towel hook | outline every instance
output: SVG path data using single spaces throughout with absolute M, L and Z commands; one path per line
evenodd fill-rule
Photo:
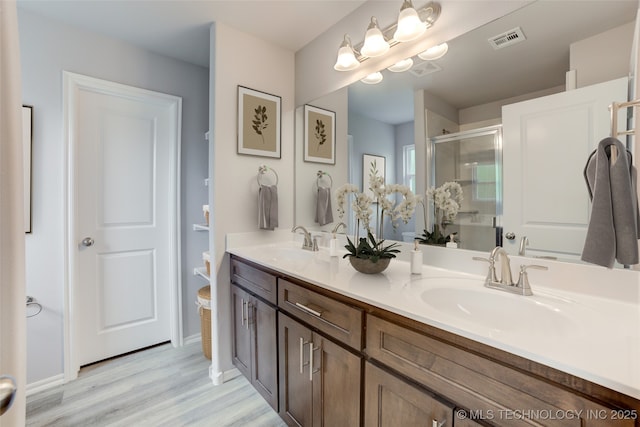
M 269 171 L 271 171 L 275 176 L 275 182 L 274 186 L 278 184 L 279 178 L 277 172 L 272 168 L 265 165 L 260 165 L 258 169 L 258 173 L 257 178 L 258 185 L 263 185 L 260 180 L 261 177 Z
M 325 175 L 329 178 L 330 182 L 330 183 L 329 187 L 323 187 L 326 188 L 332 188 L 333 184 L 333 181 L 331 175 L 325 171 L 319 170 L 317 173 L 317 178 L 316 183 L 318 188 L 321 188 L 320 181 Z

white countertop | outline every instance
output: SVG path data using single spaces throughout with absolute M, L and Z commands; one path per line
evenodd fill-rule
M 287 275 L 389 311 L 523 357 L 628 395 L 640 400 L 640 304 L 633 299 L 629 302 L 545 287 L 531 280 L 534 296 L 525 297 L 483 287 L 484 276 L 465 273 L 424 265 L 420 275 L 410 274 L 410 263 L 396 258 L 382 274 L 368 275 L 356 272 L 347 260 L 341 257 L 330 257 L 325 247 L 315 253 L 301 250 L 299 242 L 286 241 L 226 248 L 228 252 Z M 441 299 L 453 288 L 457 288 L 470 304 L 482 309 L 481 322 L 474 318 L 464 318 L 462 310 L 453 315 L 443 306 L 455 306 L 458 302 Z M 522 311 L 519 304 L 526 304 L 527 310 Z

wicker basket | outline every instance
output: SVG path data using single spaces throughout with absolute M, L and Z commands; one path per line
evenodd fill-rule
M 204 355 L 207 359 L 211 360 L 212 356 L 211 325 L 211 299 L 210 286 L 206 286 L 199 289 L 197 303 L 201 320 L 201 336 L 202 348 Z
M 202 255 L 203 261 L 206 268 L 207 275 L 210 276 L 211 274 L 211 269 L 210 254 L 207 250 L 206 252 L 203 252 Z
M 203 205 L 203 214 L 205 219 L 205 223 L 208 227 L 210 224 L 210 212 L 209 205 Z

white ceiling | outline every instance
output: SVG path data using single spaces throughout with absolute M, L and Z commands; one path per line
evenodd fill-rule
M 450 53 L 436 62 L 443 70 L 420 78 L 404 73 L 397 75 L 384 71 L 385 79 L 382 84 L 371 86 L 357 82 L 351 86 L 349 93 L 350 108 L 358 109 L 360 114 L 390 123 L 402 123 L 413 119 L 413 91 L 424 88 L 460 109 L 564 84 L 565 75 L 569 65 L 569 44 L 634 20 L 639 0 L 539 0 L 513 13 L 450 42 Z M 192 63 L 209 67 L 209 26 L 211 22 L 220 22 L 296 52 L 367 1 L 363 0 L 50 0 L 16 0 L 20 9 L 47 16 L 75 26 L 120 39 L 149 50 Z M 493 52 L 486 39 L 517 26 L 521 26 L 528 40 L 523 43 Z M 367 0 L 389 3 L 389 16 L 396 14 L 402 0 Z M 361 28 L 355 28 L 349 33 L 356 35 L 364 32 L 366 24 Z M 446 2 L 463 0 L 440 0 L 446 14 Z M 414 0 L 418 8 L 427 1 Z M 490 8 L 490 0 L 464 0 L 477 2 L 485 1 Z M 336 51 L 340 41 L 336 39 Z
M 53 18 L 68 24 L 126 41 L 151 51 L 203 66 L 209 67 L 209 27 L 212 22 L 221 22 L 246 33 L 254 35 L 294 52 L 300 49 L 361 5 L 366 0 L 283 0 L 279 1 L 265 0 L 17 0 L 18 8 Z

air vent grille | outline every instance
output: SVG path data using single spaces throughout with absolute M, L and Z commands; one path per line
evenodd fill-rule
M 422 77 L 426 75 L 440 71 L 442 68 L 434 62 L 430 61 L 426 61 L 415 65 L 408 71 L 412 74 L 417 77 Z
M 506 32 L 490 38 L 488 40 L 492 47 L 496 50 L 519 43 L 526 40 L 526 38 L 521 28 L 517 27 Z

